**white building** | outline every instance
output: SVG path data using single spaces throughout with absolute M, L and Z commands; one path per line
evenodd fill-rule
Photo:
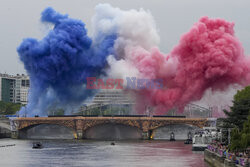
M 110 110 L 110 115 L 112 112 L 112 111 L 118 108 L 122 108 L 128 110 L 128 111 L 132 111 L 132 107 L 135 103 L 135 101 L 134 97 L 130 97 L 132 96 L 125 92 L 124 92 L 121 90 L 110 90 L 102 89 L 92 98 L 94 99 L 90 99 L 86 101 L 85 100 L 84 106 L 81 107 L 79 111 L 84 112 L 88 110 L 89 111 L 93 109 L 99 109 L 99 113 L 100 112 L 103 110 Z
M 94 104 L 101 104 L 105 105 L 110 104 L 120 104 L 124 105 L 135 104 L 135 100 L 132 98 L 131 98 L 129 94 L 124 92 L 121 90 L 106 90 L 102 89 L 98 94 L 96 94 L 91 103 Z
M 23 74 L 21 75 L 17 74 L 16 76 L 5 74 L 0 74 L 0 101 L 11 102 L 16 103 L 27 104 L 28 100 L 28 93 L 30 85 L 29 78 L 28 76 Z

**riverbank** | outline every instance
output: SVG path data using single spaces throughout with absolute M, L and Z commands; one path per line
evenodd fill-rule
M 248 164 L 244 162 L 240 163 L 241 164 L 236 164 L 235 161 L 232 160 L 227 158 L 222 154 L 217 153 L 212 151 L 208 149 L 207 148 L 204 152 L 204 160 L 213 167 L 249 167 L 249 164 Z

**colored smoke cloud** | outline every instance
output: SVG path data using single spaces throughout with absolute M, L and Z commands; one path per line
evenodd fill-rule
M 87 31 L 83 22 L 79 20 L 69 18 L 67 15 L 62 15 L 51 8 L 47 8 L 42 13 L 41 21 L 54 24 L 54 28 L 50 31 L 46 37 L 40 41 L 32 38 L 25 38 L 17 50 L 21 60 L 24 64 L 26 70 L 30 76 L 31 86 L 28 98 L 29 102 L 26 108 L 21 108 L 20 115 L 28 114 L 28 116 L 41 115 L 47 115 L 48 110 L 63 109 L 69 113 L 75 109 L 87 98 L 94 95 L 94 91 L 85 89 L 86 83 L 86 77 L 97 76 L 104 74 L 103 70 L 107 64 L 106 57 L 111 54 L 116 34 L 110 34 L 97 41 L 93 41 L 90 37 L 87 36 Z
M 200 100 L 208 88 L 214 91 L 223 91 L 233 84 L 238 84 L 244 86 L 250 83 L 249 72 L 249 67 L 250 63 L 248 58 L 244 55 L 243 47 L 235 35 L 233 30 L 234 24 L 221 19 L 210 19 L 206 17 L 201 18 L 191 29 L 190 31 L 182 36 L 178 45 L 168 54 L 161 53 L 157 47 L 159 40 L 154 20 L 150 13 L 141 9 L 138 11 L 133 10 L 127 11 L 122 11 L 117 8 L 113 8 L 108 5 L 99 5 L 96 11 L 102 11 L 101 16 L 98 20 L 101 23 L 105 23 L 105 26 L 99 26 L 99 30 L 105 29 L 106 30 L 117 28 L 117 39 L 115 42 L 115 55 L 108 58 L 110 68 L 108 73 L 112 76 L 123 78 L 126 76 L 137 76 L 137 78 L 160 79 L 164 80 L 165 89 L 155 90 L 134 90 L 137 100 L 137 111 L 142 113 L 145 112 L 145 106 L 153 106 L 156 113 L 162 114 L 174 107 L 178 107 L 180 112 L 185 105 L 193 101 Z
M 165 56 L 156 49 L 150 52 L 146 52 L 137 48 L 133 51 L 134 57 L 138 57 L 135 64 L 139 67 L 139 71 L 144 74 L 157 78 L 161 78 L 165 80 L 166 90 L 146 91 L 139 92 L 145 97 L 150 97 L 144 101 L 144 105 L 149 102 L 154 106 L 157 106 L 159 112 L 168 110 L 174 107 L 178 107 L 180 111 L 188 103 L 192 101 L 200 100 L 204 94 L 206 90 L 210 88 L 214 91 L 222 91 L 227 89 L 232 84 L 238 84 L 245 86 L 250 83 L 249 72 L 250 63 L 249 58 L 245 57 L 242 45 L 236 37 L 235 37 L 233 28 L 234 24 L 221 19 L 210 19 L 207 17 L 203 17 L 192 27 L 190 31 L 182 36 L 178 45 L 169 53 L 164 61 L 163 58 Z M 165 69 L 163 68 L 170 65 L 165 65 L 172 59 L 176 60 L 177 68 L 174 66 L 173 70 Z M 149 72 L 147 69 L 153 69 Z
M 62 15 L 56 12 L 51 8 L 46 8 L 42 14 L 41 21 L 53 23 L 54 27 L 45 38 L 40 41 L 28 38 L 24 40 L 18 49 L 19 56 L 30 76 L 31 82 L 31 86 L 29 100 L 26 110 L 30 116 L 37 114 L 41 115 L 45 115 L 50 108 L 62 108 L 69 112 L 74 108 L 79 107 L 84 100 L 94 95 L 95 91 L 86 89 L 86 77 L 103 77 L 120 78 L 133 77 L 149 79 L 160 79 L 164 81 L 164 89 L 156 90 L 152 89 L 134 90 L 130 90 L 137 98 L 136 107 L 138 112 L 142 113 L 145 112 L 145 106 L 153 106 L 155 113 L 162 114 L 174 107 L 181 109 L 190 102 L 200 100 L 203 96 L 206 90 L 221 91 L 226 90 L 231 84 L 238 84 L 244 86 L 250 83 L 249 69 L 250 61 L 244 54 L 243 47 L 235 35 L 233 30 L 234 24 L 221 19 L 210 19 L 207 17 L 203 17 L 192 27 L 190 31 L 184 34 L 181 38 L 178 45 L 168 54 L 161 53 L 157 46 L 160 40 L 153 17 L 150 12 L 142 9 L 123 11 L 119 8 L 115 8 L 107 4 L 101 4 L 96 6 L 96 13 L 92 19 L 93 35 L 92 40 L 87 34 L 84 23 L 82 21 L 69 18 L 68 15 Z M 19 112 L 23 115 L 25 110 L 23 109 Z

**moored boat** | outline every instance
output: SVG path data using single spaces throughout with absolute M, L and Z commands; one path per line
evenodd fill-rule
M 195 134 L 192 141 L 193 141 L 192 148 L 193 151 L 204 151 L 208 146 L 208 144 L 212 142 L 212 137 L 210 132 L 206 131 L 199 131 L 199 132 Z

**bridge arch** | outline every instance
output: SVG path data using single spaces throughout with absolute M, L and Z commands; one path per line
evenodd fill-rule
M 73 139 L 77 138 L 75 130 L 73 128 L 66 126 L 62 124 L 56 123 L 36 123 L 38 124 L 33 124 L 19 129 L 19 138 L 26 139 Z
M 47 117 L 39 118 L 39 117 L 36 119 L 31 119 L 33 118 L 26 119 L 24 118 L 19 121 L 20 120 L 16 120 L 17 124 L 17 128 L 20 130 L 24 129 L 22 128 L 27 128 L 27 127 L 41 124 L 45 124 L 58 125 L 64 126 L 74 130 L 76 125 L 74 124 L 76 124 L 74 120 L 66 119 L 68 120 L 60 119 L 56 119 L 50 120 L 45 118 Z
M 86 139 L 91 139 L 100 140 L 98 139 L 107 140 L 125 140 L 141 139 L 142 137 L 142 132 L 141 127 L 130 124 L 127 122 L 120 122 L 104 121 L 101 121 L 93 123 L 92 122 L 91 126 L 85 127 L 83 127 L 83 138 Z
M 167 124 L 164 126 L 159 126 L 159 127 L 154 129 L 151 133 L 153 139 L 160 140 L 166 140 L 170 139 L 171 134 L 174 134 L 176 140 L 184 140 L 188 139 L 188 138 L 193 136 L 196 130 L 200 130 L 201 129 L 200 127 L 188 124 Z
M 162 120 L 152 120 L 149 125 L 149 130 L 154 130 L 158 128 L 163 127 L 170 125 L 177 124 L 183 124 L 196 127 L 201 128 L 203 128 L 207 123 L 207 119 L 193 119 L 183 118 L 185 119 L 180 119 L 172 120 L 170 119 L 166 120 L 160 119 Z

